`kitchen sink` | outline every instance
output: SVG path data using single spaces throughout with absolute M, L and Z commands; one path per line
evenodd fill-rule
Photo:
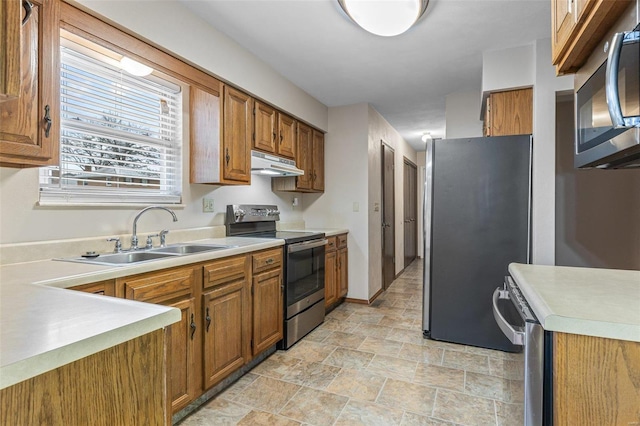
M 161 248 L 152 249 L 148 252 L 153 253 L 163 253 L 180 255 L 184 255 L 193 254 L 210 251 L 220 250 L 230 248 L 235 246 L 222 245 L 208 244 L 191 244 L 187 243 L 185 244 L 176 244 Z
M 132 264 L 136 264 L 175 257 L 231 248 L 238 246 L 197 243 L 181 243 L 170 245 L 165 247 L 128 252 L 103 254 L 70 258 L 53 259 L 55 260 L 103 265 L 120 266 Z

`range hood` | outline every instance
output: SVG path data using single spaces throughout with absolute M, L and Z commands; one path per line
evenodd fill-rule
M 304 171 L 296 167 L 295 161 L 270 154 L 268 154 L 252 150 L 251 153 L 251 173 L 275 177 L 298 176 L 304 175 Z

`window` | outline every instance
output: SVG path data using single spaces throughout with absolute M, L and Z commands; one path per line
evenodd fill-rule
M 155 71 L 147 76 L 137 76 L 123 70 L 120 60 L 122 56 L 89 42 L 78 42 L 78 36 L 61 37 L 60 102 L 61 133 L 60 138 L 60 165 L 40 169 L 40 204 L 82 204 L 125 203 L 138 204 L 161 203 L 169 204 L 181 202 L 182 100 L 181 87 Z

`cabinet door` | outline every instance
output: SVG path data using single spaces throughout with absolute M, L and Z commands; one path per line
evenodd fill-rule
M 490 133 L 491 136 L 499 136 L 525 134 L 531 134 L 533 130 L 533 90 L 529 89 L 514 90 L 495 93 L 490 94 L 490 111 L 491 116 L 490 120 L 491 124 Z
M 348 255 L 347 248 L 342 248 L 337 251 L 338 271 L 338 297 L 345 297 L 348 292 Z
M 276 129 L 277 121 L 276 119 L 277 113 L 275 109 L 258 101 L 254 101 L 254 128 L 253 147 L 256 149 L 272 153 L 276 153 Z
M 312 166 L 313 172 L 312 189 L 323 193 L 324 189 L 324 134 L 313 129 L 313 145 Z
M 325 308 L 330 307 L 337 299 L 337 295 L 338 291 L 337 286 L 337 253 L 335 250 L 330 252 L 326 252 L 325 259 Z
M 305 190 L 310 190 L 312 186 L 313 171 L 312 166 L 312 132 L 310 127 L 300 123 L 298 125 L 296 166 L 304 171 L 304 175 L 296 177 L 296 185 L 298 189 Z
M 74 290 L 79 291 L 101 295 L 111 296 L 115 296 L 115 282 L 116 281 L 112 280 L 105 281 L 92 283 L 71 287 L 70 289 Z
M 249 183 L 251 167 L 250 160 L 251 139 L 252 131 L 252 99 L 244 93 L 227 86 L 224 87 L 224 111 L 223 142 L 222 160 L 223 168 L 223 176 L 225 180 L 238 182 Z
M 181 310 L 181 321 L 168 326 L 167 343 L 167 386 L 169 398 L 171 405 L 171 412 L 175 413 L 183 408 L 197 396 L 197 390 L 198 386 L 196 382 L 197 375 L 195 370 L 196 340 L 197 325 L 195 315 L 195 299 L 191 296 L 175 302 L 165 304 Z
M 574 0 L 552 0 L 552 62 L 556 64 L 567 49 L 570 37 L 576 25 L 576 20 L 574 10 Z
M 21 32 L 21 22 L 23 18 L 23 9 L 19 0 L 5 0 L 0 3 L 0 22 L 3 22 L 0 40 L 0 75 L 0 102 L 16 98 L 20 95 L 21 83 L 20 67 L 21 57 L 21 51 L 15 46 L 20 46 Z
M 296 158 L 296 140 L 297 122 L 291 117 L 282 113 L 278 113 L 278 126 L 279 140 L 277 144 L 277 153 L 282 156 L 294 159 Z
M 249 298 L 245 281 L 237 281 L 230 284 L 216 288 L 203 294 L 204 340 L 204 388 L 208 389 L 216 384 L 249 361 L 250 357 L 248 347 L 250 343 L 250 332 L 249 328 L 250 320 Z
M 0 164 L 4 166 L 17 167 L 43 166 L 57 163 L 59 155 L 58 149 L 59 143 L 59 35 L 58 31 L 59 9 L 59 2 L 54 0 L 32 0 L 33 7 L 31 15 L 21 30 L 22 46 L 20 62 L 21 78 L 20 95 L 16 98 L 0 103 Z
M 253 354 L 254 356 L 274 345 L 283 338 L 283 277 L 281 268 L 276 270 L 256 275 L 253 278 Z
M 210 89 L 205 90 L 191 85 L 190 90 L 190 118 L 189 122 L 190 130 L 190 183 L 201 183 L 205 184 L 220 183 L 222 179 L 221 172 L 222 108 L 220 90 Z

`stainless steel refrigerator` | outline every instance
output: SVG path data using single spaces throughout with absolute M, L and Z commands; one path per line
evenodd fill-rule
M 502 284 L 510 262 L 528 263 L 530 257 L 531 213 L 531 153 L 532 139 L 530 135 L 427 141 L 424 208 L 424 271 L 423 332 L 426 338 L 507 351 L 518 351 L 519 347 L 513 346 L 499 329 L 492 315 L 492 292 Z

